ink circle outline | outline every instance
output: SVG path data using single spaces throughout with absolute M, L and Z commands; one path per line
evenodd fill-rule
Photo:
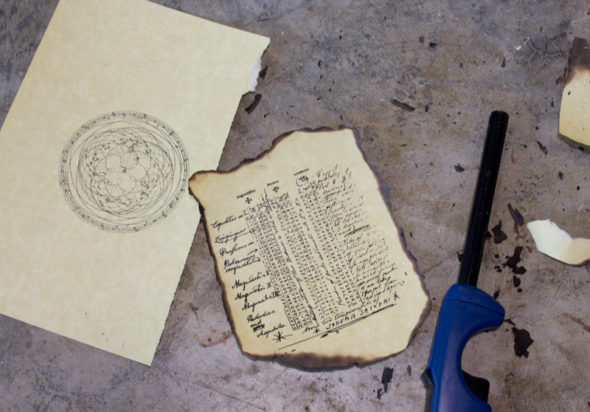
M 169 215 L 185 192 L 188 179 L 189 161 L 184 145 L 176 132 L 163 122 L 153 116 L 144 113 L 129 111 L 119 111 L 105 114 L 83 124 L 68 141 L 62 152 L 59 170 L 59 181 L 61 189 L 70 208 L 83 220 L 105 231 L 120 232 L 137 232 L 153 225 Z M 133 210 L 140 213 L 117 213 L 105 210 L 104 205 L 94 199 L 97 191 L 85 186 L 90 182 L 83 180 L 89 176 L 80 176 L 81 161 L 86 155 L 87 144 L 106 132 L 111 135 L 105 144 L 113 144 L 112 139 L 119 139 L 120 144 L 122 137 L 116 135 L 125 128 L 126 137 L 133 140 L 137 144 L 149 145 L 166 158 L 172 175 L 161 193 L 157 193 L 160 198 L 139 210 Z

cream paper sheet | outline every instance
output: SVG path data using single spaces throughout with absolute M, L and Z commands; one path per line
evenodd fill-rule
M 216 169 L 240 97 L 247 92 L 269 39 L 191 16 L 142 0 L 61 0 L 0 132 L 0 313 L 146 364 L 151 364 L 199 219 L 198 205 L 188 194 L 187 180 L 193 171 Z

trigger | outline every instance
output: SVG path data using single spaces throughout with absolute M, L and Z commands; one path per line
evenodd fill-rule
M 480 399 L 487 403 L 490 385 L 488 381 L 484 378 L 476 377 L 471 375 L 464 371 L 462 371 L 465 381 L 467 385 L 474 394 Z

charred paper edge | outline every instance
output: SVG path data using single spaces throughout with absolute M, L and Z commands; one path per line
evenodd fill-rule
M 587 40 L 583 38 L 575 37 L 570 52 L 570 56 L 568 60 L 568 65 L 565 86 L 567 86 L 574 78 L 578 72 L 585 71 L 590 71 L 590 49 Z
M 580 141 L 576 138 L 573 138 L 562 133 L 562 113 L 564 102 L 567 98 L 566 91 L 572 82 L 584 73 L 590 73 L 590 46 L 585 38 L 575 37 L 570 50 L 565 73 L 562 79 L 564 79 L 564 84 L 562 92 L 557 132 L 558 138 L 572 148 L 578 148 L 586 152 L 590 149 L 590 145 Z
M 392 213 L 391 203 L 388 196 L 389 188 L 377 175 L 361 148 L 360 141 L 360 134 L 357 129 L 341 125 L 336 128 L 325 127 L 296 129 L 282 134 L 273 139 L 270 148 L 264 151 L 256 157 L 245 159 L 237 166 L 227 171 L 199 171 L 193 174 L 189 180 L 189 191 L 199 204 L 209 251 L 214 260 L 214 266 L 217 279 L 222 287 L 222 299 L 225 312 L 230 323 L 233 335 L 237 341 L 243 354 L 255 360 L 267 360 L 276 361 L 282 364 L 307 370 L 324 370 L 342 368 L 348 368 L 354 366 L 366 366 L 398 354 L 406 350 L 416 335 L 418 330 L 431 311 L 431 301 L 430 296 L 425 286 L 424 277 L 418 270 L 416 258 L 408 249 L 404 232 L 397 224 Z M 226 287 L 221 278 L 218 262 L 212 247 L 211 235 L 208 228 L 207 221 L 206 208 L 190 187 L 190 183 L 198 176 L 208 174 L 227 175 L 237 172 L 242 168 L 264 158 L 271 152 L 286 138 L 296 132 L 316 133 L 323 132 L 341 131 L 342 130 L 351 130 L 358 150 L 378 185 L 378 190 L 392 220 L 397 229 L 397 235 L 403 250 L 411 263 L 414 270 L 418 277 L 422 290 L 426 297 L 426 303 L 415 327 L 410 334 L 406 345 L 403 349 L 381 357 L 367 359 L 362 357 L 337 355 L 333 356 L 320 356 L 316 354 L 307 352 L 287 353 L 268 355 L 261 355 L 251 354 L 245 351 L 239 336 L 236 332 L 235 322 L 230 309 Z

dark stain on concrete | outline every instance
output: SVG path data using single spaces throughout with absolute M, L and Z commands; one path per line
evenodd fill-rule
M 524 225 L 525 221 L 524 217 L 522 215 L 519 211 L 518 209 L 512 207 L 512 206 L 509 202 L 508 207 L 509 211 L 515 223 L 516 224 L 520 226 Z
M 197 318 L 198 318 L 198 314 L 199 308 L 195 306 L 191 303 L 189 303 L 189 306 L 191 310 L 195 316 Z
M 520 275 L 526 273 L 526 267 L 517 265 L 521 262 L 521 253 L 524 247 L 520 246 L 516 246 L 514 250 L 514 254 L 512 256 L 508 256 L 506 262 L 502 265 L 505 267 L 509 267 L 514 274 Z
M 211 336 L 206 339 L 206 341 L 199 341 L 199 345 L 202 347 L 206 348 L 211 347 L 224 342 L 228 340 L 232 335 L 232 331 L 224 331 L 218 336 Z
M 260 93 L 256 93 L 254 97 L 254 99 L 252 103 L 245 108 L 245 111 L 248 113 L 246 114 L 250 114 L 255 110 L 259 103 L 262 97 Z
M 507 235 L 502 231 L 502 223 L 500 220 L 497 225 L 496 225 L 491 229 L 493 236 L 493 241 L 496 245 L 507 239 Z
M 514 287 L 519 287 L 521 283 L 520 277 L 519 279 L 517 276 L 513 276 L 513 279 L 512 277 Z
M 512 327 L 512 331 L 514 335 L 514 349 L 516 356 L 520 357 L 524 357 L 528 358 L 529 354 L 528 349 L 534 341 L 531 337 L 529 332 L 524 329 L 519 329 L 515 327 Z
M 415 111 L 415 108 L 412 106 L 406 103 L 400 101 L 396 99 L 391 99 L 390 101 L 392 105 L 401 109 L 405 111 L 411 112 Z
M 536 142 L 538 145 L 540 150 L 546 155 L 547 155 L 548 151 L 546 146 L 544 146 L 541 142 L 537 141 Z
M 378 389 L 377 394 L 377 398 L 380 400 L 383 394 L 387 392 L 388 391 L 388 387 L 392 379 L 393 375 L 393 368 L 385 367 L 383 371 L 381 379 L 381 383 L 383 384 L 383 388 Z

